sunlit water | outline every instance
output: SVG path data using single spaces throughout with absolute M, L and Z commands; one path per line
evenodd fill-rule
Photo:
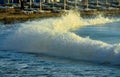
M 120 19 L 116 17 L 111 18 L 101 16 L 100 14 L 99 16 L 92 18 L 82 18 L 78 15 L 72 12 L 71 11 L 68 15 L 59 17 L 60 18 L 51 18 L 47 19 L 30 21 L 23 23 L 19 23 L 7 25 L 1 24 L 0 27 L 0 77 L 119 77 L 120 67 L 119 69 L 120 61 L 120 39 L 120 25 Z

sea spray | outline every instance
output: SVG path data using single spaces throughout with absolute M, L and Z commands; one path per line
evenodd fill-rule
M 19 24 L 19 28 L 14 31 L 13 34 L 8 35 L 2 42 L 2 45 L 1 50 L 9 50 L 23 52 L 42 53 L 49 55 L 63 57 L 81 60 L 91 61 L 95 62 L 99 62 L 102 63 L 107 62 L 115 64 L 116 63 L 120 64 L 119 57 L 120 54 L 119 49 L 119 45 L 114 45 L 108 44 L 104 42 L 96 40 L 93 40 L 89 38 L 84 38 L 77 35 L 70 30 L 75 30 L 85 26 L 101 24 L 116 22 L 116 20 L 106 18 L 102 17 L 93 19 L 84 19 L 79 17 L 79 15 L 75 15 L 75 14 L 70 12 L 68 15 L 60 17 L 61 18 L 53 18 L 45 19 L 38 21 L 27 22 L 20 25 Z M 99 22 L 97 23 L 96 19 L 101 20 L 101 18 L 103 21 L 104 22 Z M 107 19 L 105 22 L 103 19 Z
M 80 16 L 79 14 L 73 11 L 70 11 L 70 12 L 64 15 L 63 15 L 58 19 L 53 22 L 53 26 L 54 24 L 53 28 L 55 31 L 62 31 L 60 32 L 69 31 L 74 29 L 78 29 L 78 28 L 83 26 L 87 24 L 85 21 L 84 23 L 84 21 Z M 58 29 L 59 29 L 60 30 L 58 30 Z
M 114 19 L 112 19 L 106 18 L 101 15 L 98 15 L 97 17 L 93 19 L 89 19 L 88 22 L 88 23 L 93 25 L 102 24 L 114 22 Z M 103 20 L 104 20 L 104 21 L 103 22 Z
M 54 25 L 53 27 L 55 31 L 60 31 L 61 29 L 62 32 L 65 31 L 75 30 L 85 26 L 102 26 L 102 24 L 110 23 L 115 22 L 116 22 L 120 21 L 120 19 L 111 18 L 105 17 L 100 14 L 98 15 L 94 18 L 82 18 L 78 12 L 70 11 L 68 11 L 70 12 L 66 14 L 61 16 L 61 17 L 55 20 L 53 20 L 55 21 L 51 23 Z

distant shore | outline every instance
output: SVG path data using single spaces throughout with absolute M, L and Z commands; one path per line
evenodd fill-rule
M 35 13 L 31 14 L 17 13 L 0 13 L 0 21 L 4 23 L 5 24 L 14 23 L 16 21 L 24 21 L 31 20 L 35 19 L 42 18 L 55 17 L 60 16 L 60 13 Z
M 6 12 L 0 12 L 0 21 L 4 23 L 4 24 L 8 24 L 13 23 L 16 21 L 24 21 L 36 19 L 41 18 L 56 17 L 60 16 L 61 14 L 61 12 L 47 12 L 35 13 L 27 14 L 20 12 L 12 12 L 14 13 Z M 86 10 L 80 11 L 81 16 L 86 16 L 91 15 L 89 16 L 94 15 L 102 14 L 111 15 L 117 15 L 115 14 L 119 15 L 120 13 L 120 9 L 116 10 L 117 9 L 114 9 L 110 10 L 99 10 L 101 11 L 93 10 Z

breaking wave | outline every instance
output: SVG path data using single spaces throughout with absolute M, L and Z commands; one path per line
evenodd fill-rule
M 91 25 L 96 26 L 101 26 L 101 24 L 104 24 L 119 21 L 119 19 L 111 19 L 100 16 L 97 17 L 92 19 L 85 19 L 80 17 L 79 14 L 73 13 L 75 12 L 70 12 L 68 15 L 62 16 L 58 18 L 52 18 L 40 20 L 33 21 L 31 22 L 20 23 L 18 29 L 15 29 L 13 33 L 9 34 L 3 41 L 2 39 L 2 45 L 0 48 L 2 50 L 11 50 L 23 52 L 42 53 L 49 55 L 62 57 L 75 59 L 80 60 L 90 61 L 95 62 L 105 63 L 107 62 L 113 64 L 120 64 L 120 44 L 114 44 L 114 45 L 106 43 L 101 41 L 95 40 L 93 40 L 87 37 L 88 38 L 84 38 L 72 32 L 72 30 L 76 30 L 81 28 L 82 27 Z

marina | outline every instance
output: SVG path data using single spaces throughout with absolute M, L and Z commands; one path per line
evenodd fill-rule
M 86 16 L 97 15 L 101 14 L 104 15 L 119 15 L 120 13 L 120 1 L 118 0 L 108 0 L 104 1 L 100 0 L 54 0 L 56 1 L 48 0 L 43 0 L 45 1 L 39 0 L 23 0 L 23 3 L 22 0 L 17 1 L 15 0 L 7 0 L 6 2 L 0 3 L 0 20 L 6 22 L 4 23 L 9 23 L 13 22 L 17 20 L 18 21 L 22 21 L 34 19 L 39 18 L 53 17 L 57 16 L 57 17 L 62 15 L 72 10 L 78 13 L 82 16 Z
M 101 13 L 110 14 L 119 14 L 120 12 L 120 0 L 104 0 L 106 1 L 98 0 L 63 0 L 65 1 L 59 0 L 43 0 L 45 1 L 39 0 L 40 1 L 34 0 L 28 0 L 30 1 L 23 0 L 23 3 L 22 0 L 19 0 L 19 2 L 14 2 L 17 0 L 8 0 L 5 4 L 5 2 L 0 4 L 0 13 L 3 12 L 9 12 L 20 13 L 22 12 L 26 14 L 29 13 L 27 14 L 34 13 L 49 12 L 56 12 L 60 13 L 61 12 L 65 12 L 65 10 L 76 10 L 82 14 L 86 15 L 91 14 L 89 15 L 93 14 L 97 14 L 103 12 Z

